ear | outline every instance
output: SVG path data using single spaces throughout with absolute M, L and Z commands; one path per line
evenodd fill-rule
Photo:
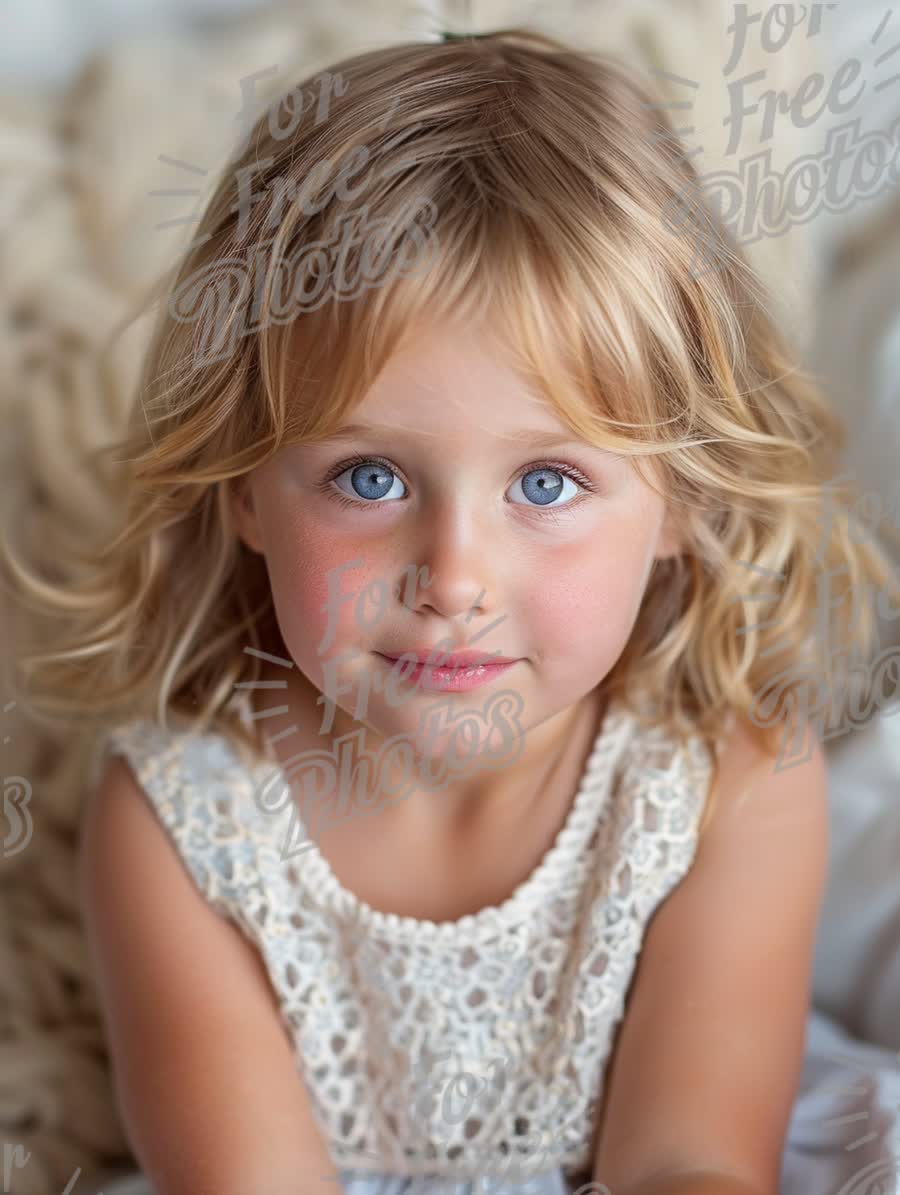
M 260 554 L 264 554 L 257 517 L 254 505 L 252 489 L 246 477 L 241 477 L 233 484 L 230 498 L 233 518 L 237 534 L 247 547 Z

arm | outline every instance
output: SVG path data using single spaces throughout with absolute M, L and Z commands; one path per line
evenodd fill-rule
M 829 843 L 826 765 L 818 740 L 809 762 L 780 771 L 756 749 L 746 726 L 739 726 L 721 754 L 718 800 L 689 872 L 658 909 L 648 927 L 611 1062 L 594 1157 L 594 1177 L 618 1195 L 777 1195 L 787 1129 L 802 1067 L 816 929 L 825 883 Z
M 81 901 L 113 1066 L 115 1092 L 136 1159 L 159 1195 L 339 1195 L 335 1168 L 317 1130 L 268 979 L 258 955 L 234 927 L 207 903 L 195 886 L 123 759 L 112 757 L 83 819 L 79 878 Z

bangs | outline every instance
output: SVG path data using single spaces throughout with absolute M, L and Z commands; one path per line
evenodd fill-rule
M 641 254 L 628 263 L 622 245 L 602 263 L 592 263 L 587 235 L 578 243 L 573 229 L 564 254 L 522 216 L 466 209 L 466 219 L 453 220 L 450 212 L 436 225 L 434 204 L 421 204 L 416 228 L 400 227 L 387 255 L 391 259 L 382 276 L 351 299 L 341 297 L 333 284 L 326 302 L 290 322 L 264 321 L 258 333 L 261 395 L 280 432 L 274 442 L 312 441 L 331 434 L 360 403 L 392 356 L 408 348 L 425 328 L 451 326 L 488 329 L 495 333 L 531 389 L 542 396 L 578 437 L 620 455 L 643 456 L 678 446 L 677 434 L 660 437 L 659 432 L 687 420 L 687 402 L 677 403 L 677 371 L 689 369 L 689 350 L 661 318 L 657 329 L 646 326 L 655 306 L 662 317 L 662 278 L 654 279 L 658 293 L 644 283 L 641 304 L 625 281 L 646 269 Z M 342 263 L 345 277 L 363 272 L 365 248 L 353 246 Z M 684 396 L 695 391 L 685 375 Z M 276 267 L 269 292 L 279 286 Z
M 391 356 L 407 347 L 425 326 L 456 325 L 490 329 L 498 335 L 522 375 L 578 437 L 617 454 L 640 457 L 691 445 L 692 412 L 702 400 L 706 346 L 696 319 L 689 314 L 691 299 L 673 280 L 675 259 L 690 249 L 662 233 L 665 187 L 648 184 L 642 205 L 607 177 L 604 190 L 583 147 L 574 159 L 531 127 L 508 127 L 508 115 L 480 143 L 429 157 L 426 138 L 413 162 L 398 146 L 381 154 L 379 180 L 356 211 L 332 200 L 313 222 L 298 207 L 289 208 L 271 242 L 257 304 L 258 399 L 269 416 L 263 419 L 274 450 L 282 442 L 311 441 L 331 434 L 357 407 Z M 537 205 L 533 192 L 538 176 L 565 179 L 565 186 L 547 187 Z

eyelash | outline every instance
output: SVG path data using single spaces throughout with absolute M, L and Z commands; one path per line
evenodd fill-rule
M 395 467 L 385 457 L 357 454 L 333 467 L 316 487 L 327 496 L 347 508 L 376 507 L 382 503 L 356 500 L 337 490 L 331 484 L 338 476 L 357 465 L 368 463 L 379 464 L 399 475 Z M 531 464 L 520 472 L 513 480 L 518 480 L 533 471 L 548 469 L 561 473 L 577 483 L 589 493 L 597 493 L 598 489 L 580 470 L 563 462 L 544 460 Z M 551 507 L 529 506 L 516 503 L 521 509 L 551 518 L 558 517 L 561 512 L 570 511 L 581 502 L 582 494 L 563 506 Z

